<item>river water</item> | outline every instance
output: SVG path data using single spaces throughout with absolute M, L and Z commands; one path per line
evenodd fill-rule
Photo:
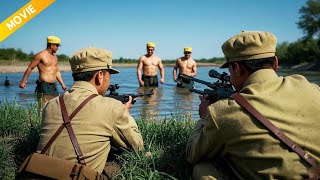
M 153 88 L 155 94 L 150 97 L 145 97 L 137 99 L 136 103 L 132 106 L 131 113 L 135 118 L 142 117 L 146 117 L 155 119 L 174 116 L 182 114 L 188 114 L 192 115 L 194 119 L 199 119 L 198 115 L 199 95 L 195 93 L 192 93 L 185 89 L 181 88 L 177 88 L 172 76 L 172 67 L 165 67 L 165 84 L 160 84 L 158 88 Z M 36 85 L 35 82 L 38 77 L 38 73 L 34 72 L 29 77 L 27 86 L 24 90 L 19 88 L 19 84 L 23 76 L 23 73 L 4 74 L 0 74 L 0 102 L 8 101 L 11 102 L 16 102 L 23 106 L 27 106 L 36 102 L 36 98 L 34 91 Z M 111 76 L 111 84 L 119 84 L 120 89 L 116 90 L 121 94 L 135 94 L 149 91 L 151 88 L 140 88 L 137 80 L 135 67 L 130 67 L 126 68 L 117 68 L 121 73 Z M 204 67 L 198 67 L 198 74 L 196 78 L 214 83 L 218 80 L 208 76 L 208 72 L 212 69 L 214 69 L 221 73 L 224 72 L 218 68 Z M 320 72 L 298 72 L 303 75 L 310 81 L 320 85 Z M 62 77 L 66 85 L 70 88 L 73 82 L 71 72 L 62 72 Z M 280 70 L 278 73 L 279 76 L 284 76 L 292 74 L 296 74 L 296 72 Z M 195 83 L 196 89 L 202 90 L 207 87 L 199 83 Z M 7 76 L 12 85 L 8 87 L 3 85 Z M 58 88 L 61 93 L 63 92 L 59 82 L 58 84 Z

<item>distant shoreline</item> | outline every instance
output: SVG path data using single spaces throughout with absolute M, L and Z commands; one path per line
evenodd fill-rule
M 0 66 L 0 72 L 1 74 L 10 73 L 24 73 L 27 68 L 29 64 L 29 62 L 21 62 L 12 64 L 6 63 L 1 63 Z M 70 66 L 68 62 L 59 62 L 59 68 L 61 72 L 70 72 L 71 70 Z M 219 64 L 207 63 L 197 63 L 197 66 L 200 67 L 217 67 L 221 66 Z M 114 69 L 115 68 L 124 67 L 135 67 L 138 65 L 136 64 L 113 64 Z M 172 67 L 175 65 L 173 64 L 166 64 L 163 66 Z M 36 68 L 31 72 L 38 72 L 38 69 Z
M 6 63 L 0 63 L 0 74 L 11 73 L 24 73 L 27 68 L 29 64 L 29 62 L 19 62 L 14 64 Z M 301 63 L 301 64 L 290 67 L 280 67 L 283 69 L 290 69 L 298 71 L 320 71 L 320 63 Z M 59 68 L 61 72 L 70 72 L 71 70 L 70 66 L 68 62 L 59 62 Z M 198 62 L 196 67 L 220 67 L 221 65 L 222 64 L 208 63 L 202 63 Z M 113 67 L 116 68 L 135 67 L 138 65 L 136 64 L 129 63 L 131 64 L 120 63 L 122 64 L 113 64 Z M 172 67 L 175 65 L 173 64 L 164 64 L 165 67 Z M 38 72 L 37 68 L 36 68 L 31 72 Z

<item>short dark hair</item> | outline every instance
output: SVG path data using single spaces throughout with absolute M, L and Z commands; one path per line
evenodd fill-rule
M 47 43 L 47 48 L 48 48 L 52 45 L 56 45 L 60 46 L 60 44 L 52 43 Z
M 268 69 L 273 68 L 273 67 L 275 63 L 275 56 L 271 57 L 265 58 L 251 60 L 241 61 L 237 61 L 237 63 L 242 64 L 247 70 L 250 74 L 251 74 L 261 69 Z M 233 69 L 234 67 L 235 69 L 235 62 L 230 62 Z
M 76 73 L 72 73 L 72 74 L 74 81 L 88 81 L 86 82 L 90 81 L 99 70 L 93 70 L 95 71 L 82 72 Z M 101 70 L 105 76 L 105 73 L 106 75 L 107 70 Z

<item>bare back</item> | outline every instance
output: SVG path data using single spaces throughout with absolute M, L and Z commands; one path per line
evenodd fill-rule
M 149 57 L 148 58 L 145 54 L 144 56 L 141 56 L 140 59 L 139 66 L 142 66 L 143 74 L 147 76 L 156 76 L 158 68 L 161 63 L 161 59 L 157 56 L 153 55 Z
M 58 70 L 59 72 L 58 65 L 58 59 L 56 55 L 54 54 L 49 53 L 47 50 L 43 50 L 35 56 L 35 60 L 39 62 L 37 66 L 39 73 L 39 79 L 50 83 L 54 83 L 56 81 L 57 75 Z
M 196 74 L 196 62 L 191 58 L 187 59 L 184 57 L 179 58 L 176 62 L 175 69 L 179 68 L 179 74 L 184 74 L 190 76 L 195 76 Z

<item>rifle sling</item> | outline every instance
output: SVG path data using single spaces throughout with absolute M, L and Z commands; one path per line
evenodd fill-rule
M 69 118 L 66 111 L 64 100 L 63 102 L 63 96 L 60 96 L 59 99 L 60 104 L 64 122 L 58 129 L 51 138 L 42 150 L 40 154 L 44 154 L 58 136 L 62 131 L 64 127 L 66 127 L 72 142 L 78 157 L 80 162 L 85 164 L 84 159 L 83 161 L 83 156 L 76 138 L 73 132 L 70 122 L 72 119 L 84 106 L 86 104 L 93 98 L 99 95 L 95 94 L 93 94 L 90 96 L 81 103 L 73 112 L 70 116 Z M 78 146 L 79 150 L 77 150 L 75 145 L 74 142 L 77 143 L 77 148 Z M 74 138 L 72 138 L 70 132 L 72 133 Z M 65 116 L 67 117 L 68 121 L 68 122 L 66 121 Z M 81 153 L 81 157 L 80 154 L 77 153 L 79 152 Z M 72 130 L 70 131 L 69 129 L 70 129 Z M 71 127 L 69 128 L 67 127 Z
M 288 137 L 268 119 L 265 117 L 250 104 L 249 103 L 242 95 L 238 93 L 235 93 L 230 96 L 237 102 L 237 103 L 245 109 L 258 120 L 269 130 L 275 135 L 284 143 L 300 156 L 300 157 L 308 162 L 313 167 L 317 165 L 315 159 L 312 157 L 301 148 L 298 144 L 293 141 Z

